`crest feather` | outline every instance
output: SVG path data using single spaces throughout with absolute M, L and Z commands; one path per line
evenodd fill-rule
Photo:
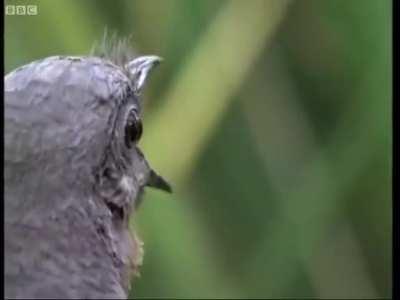
M 116 65 L 124 68 L 127 63 L 133 60 L 136 56 L 135 52 L 131 46 L 131 36 L 125 37 L 121 37 L 115 32 L 109 33 L 107 29 L 106 29 L 100 42 L 95 43 L 91 50 L 90 55 L 102 58 L 110 61 Z

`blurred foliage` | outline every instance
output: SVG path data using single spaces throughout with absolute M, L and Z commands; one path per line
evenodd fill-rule
M 141 144 L 150 162 L 175 185 L 175 193 L 171 196 L 150 189 L 134 223 L 145 244 L 145 256 L 141 274 L 134 284 L 134 297 L 282 297 L 354 298 L 391 296 L 392 235 L 391 166 L 391 100 L 392 63 L 391 42 L 391 0 L 284 1 L 280 0 L 249 1 L 175 0 L 152 1 L 7 0 L 5 4 L 37 4 L 38 16 L 5 16 L 5 72 L 36 59 L 59 54 L 79 55 L 87 54 L 95 41 L 100 39 L 106 27 L 123 35 L 132 35 L 137 53 L 161 55 L 165 62 L 154 74 L 145 94 L 146 102 L 145 133 Z

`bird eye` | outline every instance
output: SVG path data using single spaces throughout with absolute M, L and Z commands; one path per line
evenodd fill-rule
M 136 110 L 132 109 L 129 113 L 126 124 L 125 129 L 125 143 L 128 148 L 131 148 L 132 144 L 136 143 L 140 138 L 143 130 L 141 121 Z

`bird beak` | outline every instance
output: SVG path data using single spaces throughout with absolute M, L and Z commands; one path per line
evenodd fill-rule
M 125 69 L 129 72 L 132 82 L 134 89 L 137 93 L 141 92 L 144 86 L 149 73 L 155 66 L 159 65 L 163 58 L 156 56 L 141 56 L 129 62 L 125 65 Z
M 156 173 L 153 169 L 150 169 L 149 179 L 148 180 L 146 185 L 150 187 L 156 188 L 164 191 L 170 193 L 172 193 L 172 188 L 170 184 L 162 177 Z

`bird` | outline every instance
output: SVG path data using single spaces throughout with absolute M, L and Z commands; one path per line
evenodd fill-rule
M 130 232 L 128 225 L 129 218 L 137 211 L 145 186 L 172 192 L 171 185 L 151 167 L 138 145 L 143 132 L 142 116 L 143 112 L 142 93 L 150 73 L 161 61 L 160 57 L 153 55 L 135 56 L 117 55 L 118 59 L 106 54 L 91 56 L 50 56 L 24 65 L 7 74 L 4 80 L 4 248 L 5 261 L 4 282 L 5 297 L 9 299 L 20 298 L 43 299 L 49 298 L 76 299 L 126 299 L 130 292 L 132 276 L 138 273 L 142 257 L 142 243 L 135 233 Z M 110 47 L 123 49 L 120 44 Z

